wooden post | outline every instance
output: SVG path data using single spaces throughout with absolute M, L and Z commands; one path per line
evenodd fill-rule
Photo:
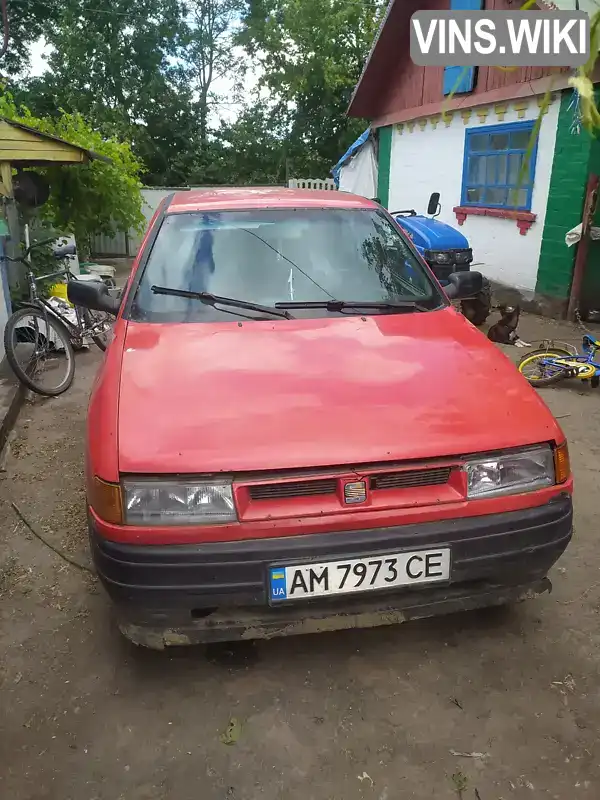
M 579 305 L 581 289 L 589 250 L 589 232 L 595 213 L 600 179 L 598 175 L 590 174 L 587 182 L 584 205 L 581 238 L 577 246 L 573 275 L 567 311 L 567 317 L 568 321 L 574 321 Z
M 289 183 L 291 175 L 291 161 L 286 154 L 285 159 L 285 186 L 289 188 Z

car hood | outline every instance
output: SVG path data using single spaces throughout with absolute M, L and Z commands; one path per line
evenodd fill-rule
M 164 324 L 128 323 L 124 344 L 119 403 L 119 468 L 122 473 L 202 473 L 269 470 L 416 459 L 480 452 L 562 438 L 561 430 L 543 402 L 504 355 L 454 309 L 449 308 L 423 313 L 209 324 Z

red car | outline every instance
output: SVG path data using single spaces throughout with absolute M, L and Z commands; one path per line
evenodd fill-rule
M 425 616 L 509 602 L 550 588 L 547 572 L 564 551 L 572 535 L 572 483 L 565 437 L 547 407 L 504 355 L 451 306 L 450 300 L 474 293 L 482 281 L 478 273 L 455 273 L 445 293 L 390 215 L 376 203 L 347 193 L 246 188 L 180 192 L 165 198 L 150 225 L 121 301 L 111 297 L 106 286 L 76 282 L 69 287 L 73 303 L 115 313 L 114 335 L 92 392 L 88 415 L 87 486 L 91 548 L 99 576 L 118 607 L 122 631 L 135 642 L 152 647 L 388 624 Z

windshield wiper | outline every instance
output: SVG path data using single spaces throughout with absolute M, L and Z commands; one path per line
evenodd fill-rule
M 340 312 L 346 309 L 374 309 L 424 312 L 430 310 L 416 301 L 353 301 L 331 300 L 330 301 L 284 302 L 279 302 L 275 304 L 277 309 L 324 309 L 334 312 Z
M 155 294 L 195 299 L 207 305 L 214 306 L 219 305 L 271 314 L 271 315 L 288 319 L 295 319 L 289 312 L 284 310 L 279 311 L 277 307 L 266 306 L 251 302 L 225 297 L 218 296 L 207 292 L 197 292 L 152 285 L 150 290 Z

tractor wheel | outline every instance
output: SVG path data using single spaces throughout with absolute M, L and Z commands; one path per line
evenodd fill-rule
M 482 291 L 473 297 L 466 299 L 461 302 L 461 311 L 466 318 L 475 326 L 480 326 L 484 324 L 490 314 L 492 306 L 492 297 L 491 286 L 488 280 L 484 278 Z

